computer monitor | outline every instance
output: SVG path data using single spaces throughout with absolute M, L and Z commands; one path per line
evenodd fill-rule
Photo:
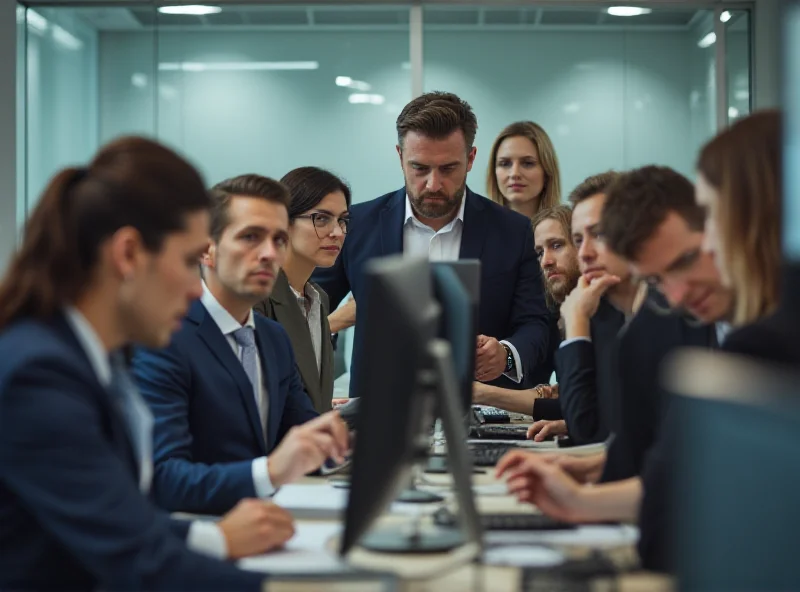
M 467 536 L 457 530 L 438 528 L 424 530 L 404 528 L 367 532 L 379 516 L 408 482 L 414 466 L 425 459 L 429 450 L 431 419 L 437 407 L 441 412 L 447 441 L 465 441 L 466 437 L 460 415 L 459 389 L 448 342 L 437 339 L 439 308 L 433 297 L 430 264 L 425 260 L 397 256 L 372 260 L 365 268 L 365 296 L 358 304 L 364 307 L 361 327 L 364 339 L 363 359 L 358 368 L 360 409 L 357 417 L 349 496 L 340 551 L 344 556 L 357 544 L 377 551 L 444 551 L 469 541 L 480 544 L 480 532 L 471 489 L 471 473 L 466 450 L 456 446 L 449 457 L 456 483 L 456 493 Z
M 672 402 L 682 432 L 676 440 L 674 518 L 675 537 L 672 542 L 678 577 L 678 590 L 787 590 L 800 588 L 800 563 L 797 559 L 796 544 L 800 515 L 797 493 L 800 489 L 800 376 L 738 356 L 686 351 L 669 361 L 664 368 L 668 389 L 675 395 Z
M 480 293 L 481 265 L 479 260 L 460 260 L 451 262 L 437 262 L 432 264 L 434 293 L 442 309 L 439 336 L 450 343 L 455 369 L 459 384 L 461 406 L 463 415 L 468 414 L 472 403 L 473 384 L 475 375 L 475 362 Z

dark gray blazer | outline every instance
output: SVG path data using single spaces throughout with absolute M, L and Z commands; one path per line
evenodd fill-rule
M 319 292 L 321 301 L 321 333 L 322 337 L 321 368 L 318 370 L 310 332 L 306 321 L 289 284 L 286 274 L 281 270 L 276 279 L 271 296 L 255 306 L 254 310 L 281 324 L 288 334 L 293 348 L 300 375 L 315 410 L 321 414 L 332 409 L 333 389 L 333 351 L 330 328 L 328 320 L 329 308 L 328 296 L 323 289 L 313 283 L 314 288 Z

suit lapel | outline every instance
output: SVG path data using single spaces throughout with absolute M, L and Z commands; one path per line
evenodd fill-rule
M 197 331 L 198 335 L 234 382 L 244 405 L 250 423 L 263 454 L 266 454 L 266 446 L 252 384 L 247 376 L 240 361 L 234 353 L 229 342 L 220 330 L 215 321 L 200 302 L 196 300 L 190 311 L 190 318 L 199 324 Z
M 488 222 L 483 214 L 485 207 L 484 198 L 473 193 L 467 188 L 464 199 L 466 200 L 465 206 L 463 228 L 459 259 L 481 259 L 487 231 L 488 227 Z
M 403 252 L 403 231 L 406 193 L 404 189 L 398 190 L 386 206 L 380 213 L 379 218 L 381 245 L 382 250 L 381 255 L 391 255 Z
M 276 281 L 271 297 L 274 304 L 275 318 L 287 332 L 290 338 L 299 370 L 307 392 L 315 406 L 320 397 L 320 373 L 316 363 L 316 359 L 311 336 L 307 323 L 298 305 L 294 294 L 283 271 L 281 271 Z

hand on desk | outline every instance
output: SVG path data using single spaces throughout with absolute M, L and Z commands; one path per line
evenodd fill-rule
M 598 482 L 603 472 L 606 458 L 605 452 L 596 455 L 580 457 L 562 454 L 554 455 L 546 455 L 545 460 L 560 467 L 565 473 L 581 484 L 594 483 Z
M 289 512 L 272 503 L 256 499 L 246 499 L 239 502 L 232 510 L 222 517 L 218 524 L 226 540 L 229 558 L 235 560 L 254 555 L 262 554 L 280 547 L 294 536 L 294 527 L 292 518 Z
M 540 420 L 533 423 L 529 428 L 527 434 L 527 438 L 535 441 L 540 442 L 557 435 L 565 435 L 568 433 L 565 421 L 563 420 Z
M 507 354 L 505 349 L 496 338 L 479 335 L 477 341 L 475 372 L 477 380 L 485 382 L 494 380 L 502 375 L 506 367 Z
M 556 519 L 573 522 L 581 521 L 581 486 L 557 465 L 548 461 L 541 455 L 521 450 L 513 450 L 504 456 L 497 465 L 496 474 L 497 478 L 505 477 L 509 491 L 521 502 L 526 502 L 536 505 L 542 512 Z
M 337 411 L 331 411 L 303 424 L 292 427 L 275 450 L 269 457 L 268 466 L 270 480 L 275 488 L 296 480 L 320 467 L 326 459 L 331 458 L 341 465 L 350 447 L 348 428 Z

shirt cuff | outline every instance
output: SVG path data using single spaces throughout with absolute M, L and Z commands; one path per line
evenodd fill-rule
M 562 341 L 558 348 L 562 348 L 574 342 L 583 341 L 591 343 L 591 338 L 584 336 L 579 336 Z
M 270 479 L 268 469 L 268 457 L 258 457 L 252 463 L 252 476 L 254 487 L 257 497 L 262 498 L 267 498 L 275 494 L 276 489 L 273 485 Z
M 218 525 L 214 522 L 210 521 L 196 520 L 191 523 L 188 533 L 186 543 L 189 549 L 204 555 L 223 560 L 227 559 L 228 555 L 227 545 L 224 534 Z
M 516 367 L 510 372 L 504 373 L 505 376 L 516 383 L 520 383 L 523 377 L 520 357 L 514 345 L 507 341 L 500 341 L 500 344 L 508 346 L 512 353 Z

